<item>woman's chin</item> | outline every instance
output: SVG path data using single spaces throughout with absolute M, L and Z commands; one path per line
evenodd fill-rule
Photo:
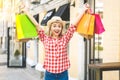
M 61 34 L 59 33 L 54 33 L 55 36 L 59 36 Z

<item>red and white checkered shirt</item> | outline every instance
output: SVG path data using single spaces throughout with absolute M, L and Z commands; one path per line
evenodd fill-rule
M 43 67 L 48 71 L 52 73 L 60 73 L 66 70 L 70 67 L 70 62 L 68 56 L 67 49 L 68 43 L 71 38 L 73 35 L 73 34 L 76 30 L 75 26 L 71 25 L 65 34 L 65 36 L 64 34 L 61 38 L 57 39 L 50 37 L 46 35 L 45 34 L 43 30 L 38 31 L 38 34 L 40 39 L 43 43 L 45 48 L 45 58 L 44 65 Z

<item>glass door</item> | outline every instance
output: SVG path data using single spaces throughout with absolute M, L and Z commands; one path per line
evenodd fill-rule
M 8 57 L 7 64 L 8 62 L 7 66 L 10 67 L 26 67 L 26 47 L 25 43 L 21 42 L 19 42 L 16 38 L 16 36 L 15 31 L 16 33 L 15 29 L 16 31 L 15 27 L 9 27 L 8 30 Z

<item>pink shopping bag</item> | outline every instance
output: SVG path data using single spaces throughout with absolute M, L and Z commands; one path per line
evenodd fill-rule
M 105 30 L 102 22 L 99 14 L 94 14 L 95 16 L 95 32 L 96 34 L 100 34 L 104 32 Z

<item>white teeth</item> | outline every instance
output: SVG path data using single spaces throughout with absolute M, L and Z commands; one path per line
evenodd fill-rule
M 58 33 L 60 32 L 56 32 L 54 33 Z
M 57 33 L 60 31 L 55 31 Z

